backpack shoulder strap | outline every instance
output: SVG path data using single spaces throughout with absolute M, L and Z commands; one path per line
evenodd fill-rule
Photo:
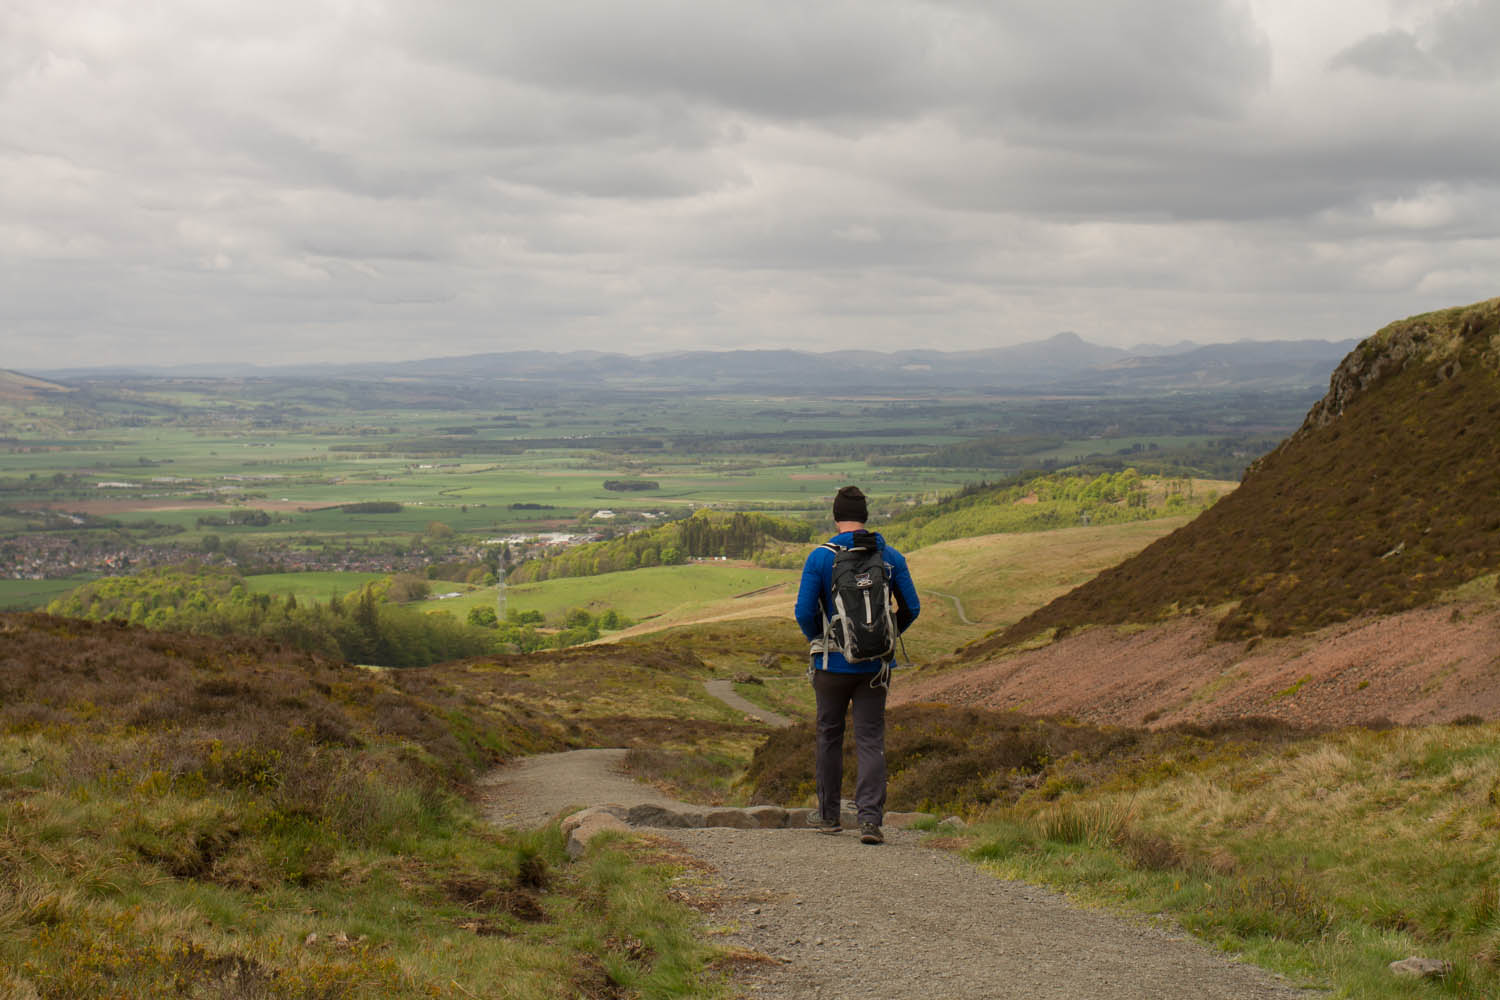
M 839 545 L 831 541 L 820 544 L 819 548 L 827 549 L 836 555 L 840 552 L 847 551 L 847 547 Z

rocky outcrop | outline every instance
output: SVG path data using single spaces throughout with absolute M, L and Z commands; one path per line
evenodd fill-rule
M 1467 359 L 1500 370 L 1500 299 L 1491 299 L 1474 305 L 1416 316 L 1389 325 L 1360 344 L 1332 373 L 1328 394 L 1311 409 L 1298 433 L 1327 426 L 1340 416 L 1353 398 L 1387 376 L 1404 370 L 1413 359 L 1437 364 L 1436 377 L 1445 381 L 1460 373 Z

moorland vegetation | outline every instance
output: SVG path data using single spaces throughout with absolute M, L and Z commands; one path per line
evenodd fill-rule
M 501 755 L 561 745 L 561 724 L 467 704 L 419 671 L 385 677 L 276 647 L 32 616 L 5 618 L 0 782 L 5 816 L 0 855 L 0 993 L 20 997 L 227 995 L 305 997 L 449 995 L 453 983 L 485 991 L 500 983 L 527 996 L 551 996 L 558 980 L 597 981 L 599 958 L 583 956 L 558 927 L 591 935 L 602 957 L 624 953 L 605 939 L 624 940 L 633 904 L 614 901 L 613 875 L 557 874 L 562 852 L 548 836 L 503 836 L 483 828 L 458 792 Z
M 720 987 L 694 914 L 669 898 L 671 868 L 644 846 L 615 843 L 570 862 L 555 826 L 536 831 L 497 830 L 480 819 L 475 782 L 498 762 L 524 753 L 617 741 L 660 747 L 724 744 L 746 754 L 757 732 L 703 694 L 700 677 L 711 670 L 691 654 L 647 645 L 633 651 L 464 663 L 442 670 L 369 670 L 262 641 L 151 631 L 125 625 L 27 614 L 0 617 L 0 996 L 24 998 L 227 996 L 322 999 L 409 997 L 714 996 Z
M 1334 374 L 1329 393 L 1291 437 L 1251 467 L 1239 488 L 1191 523 L 1014 625 L 975 654 L 981 655 L 1049 629 L 1156 620 L 1178 608 L 1222 608 L 1217 635 L 1226 640 L 1300 633 L 1362 614 L 1387 613 L 1428 603 L 1441 591 L 1500 568 L 1500 333 L 1499 300 L 1427 314 L 1389 325 L 1359 346 Z

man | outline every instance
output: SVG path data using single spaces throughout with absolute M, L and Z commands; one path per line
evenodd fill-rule
M 821 545 L 812 551 L 805 562 L 795 609 L 795 618 L 812 647 L 812 679 L 816 701 L 816 742 L 815 763 L 820 833 L 841 833 L 840 802 L 846 713 L 852 708 L 857 765 L 855 798 L 862 844 L 882 844 L 881 828 L 886 798 L 887 773 L 884 753 L 885 705 L 889 670 L 895 659 L 894 651 L 887 657 L 850 663 L 828 638 L 828 622 L 834 616 L 833 571 L 838 548 L 879 549 L 896 607 L 894 626 L 899 635 L 919 616 L 919 600 L 904 557 L 878 534 L 866 531 L 868 508 L 866 497 L 857 486 L 846 486 L 836 493 L 831 509 L 837 533 L 828 541 L 834 548 Z

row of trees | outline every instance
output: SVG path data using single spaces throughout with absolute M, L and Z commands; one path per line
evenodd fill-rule
M 468 612 L 467 620 L 468 624 L 495 630 L 499 638 L 526 653 L 545 648 L 563 648 L 597 640 L 604 631 L 616 631 L 634 623 L 610 609 L 597 616 L 582 608 L 571 609 L 565 613 L 560 628 L 549 632 L 537 629 L 546 620 L 540 611 L 508 609 L 505 620 L 500 620 L 494 609 L 487 607 L 475 607 Z
M 446 613 L 430 614 L 391 602 L 394 598 L 409 594 L 411 583 L 422 584 L 421 578 L 385 578 L 343 598 L 333 597 L 326 603 L 297 601 L 295 597 L 249 592 L 242 577 L 231 570 L 199 567 L 177 567 L 93 581 L 51 602 L 47 610 L 54 614 L 97 620 L 118 619 L 150 628 L 181 630 L 204 634 L 257 636 L 348 661 L 396 667 L 422 666 L 448 660 L 509 651 L 507 636 L 460 621 Z
M 1217 495 L 1194 496 L 1191 479 L 1162 481 L 1161 495 L 1153 498 L 1145 477 L 1133 467 L 1116 472 L 1098 474 L 1058 474 L 1039 476 L 1007 484 L 969 488 L 939 503 L 918 508 L 881 528 L 888 540 L 907 549 L 960 538 L 1007 532 L 1037 531 L 1082 524 L 1106 524 L 1148 519 L 1195 510 L 1213 503 Z

